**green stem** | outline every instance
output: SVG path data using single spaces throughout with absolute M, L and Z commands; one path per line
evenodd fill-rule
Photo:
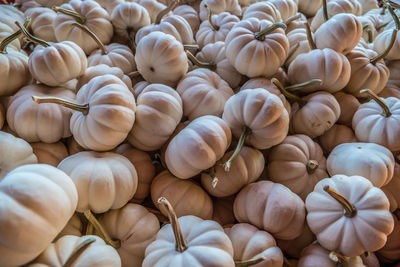
M 208 13 L 207 14 L 209 24 L 210 24 L 214 31 L 218 31 L 219 30 L 219 26 L 215 25 L 212 21 L 212 12 L 210 8 L 207 4 L 204 4 L 204 6 L 207 10 Z
M 296 20 L 300 18 L 301 18 L 301 14 L 299 13 L 297 13 L 297 14 L 290 17 L 283 21 L 284 24 L 288 25 L 295 20 Z
M 371 29 L 367 29 L 368 41 L 368 43 L 372 43 L 373 42 L 373 38 Z
M 79 13 L 75 11 L 66 9 L 65 8 L 53 6 L 52 8 L 55 12 L 59 12 L 73 17 L 77 22 L 81 24 L 85 24 L 86 20 L 86 18 Z
M 42 45 L 43 47 L 47 47 L 51 45 L 50 44 L 43 40 L 36 37 L 32 35 L 22 26 L 21 25 L 17 20 L 15 23 L 18 27 L 23 35 L 25 35 L 27 38 L 28 39 L 33 42 Z
M 67 259 L 67 260 L 63 265 L 63 267 L 71 267 L 76 259 L 82 254 L 84 250 L 88 248 L 90 245 L 91 244 L 95 242 L 97 240 L 93 237 L 88 237 L 90 238 L 87 238 L 83 241 L 73 250 L 71 254 Z
M 323 0 L 323 15 L 325 22 L 329 20 L 328 14 L 327 1 L 325 0 Z
M 128 38 L 129 40 L 133 50 L 136 50 L 136 44 L 134 40 L 134 31 L 130 26 L 129 28 L 128 26 L 127 31 Z
M 287 27 L 285 23 L 281 22 L 278 22 L 273 24 L 267 28 L 255 33 L 255 38 L 260 41 L 264 41 L 265 39 L 265 35 L 266 35 L 275 30 L 279 28 L 286 29 Z
M 314 79 L 310 80 L 306 82 L 302 83 L 289 86 L 285 87 L 286 90 L 296 90 L 301 89 L 310 85 L 317 83 L 322 83 L 322 80 L 318 79 Z
M 312 50 L 316 49 L 316 45 L 314 41 L 312 36 L 312 32 L 310 28 L 310 26 L 308 22 L 305 22 L 304 24 L 305 26 L 307 37 L 308 42 L 311 49 Z
M 387 26 L 390 22 L 391 21 L 384 23 L 379 25 L 379 26 L 376 27 L 377 32 L 378 31 L 383 28 Z
M 330 196 L 340 203 L 344 209 L 344 216 L 351 218 L 355 216 L 357 212 L 357 211 L 353 204 L 350 203 L 345 197 L 329 186 L 327 185 L 328 186 L 324 186 L 323 190 L 327 192 Z
M 155 22 L 156 25 L 160 23 L 163 17 L 176 7 L 177 3 L 178 5 L 179 0 L 172 0 L 167 7 L 160 12 L 157 16 Z
M 372 91 L 369 89 L 362 89 L 364 90 L 360 90 L 360 94 L 366 93 L 369 97 L 376 101 L 381 107 L 384 113 L 385 118 L 386 117 L 390 117 L 392 114 L 389 108 L 385 102 L 378 96 Z
M 287 91 L 283 85 L 275 78 L 272 78 L 271 81 L 280 91 L 284 96 L 298 103 L 301 107 L 307 104 L 307 101 Z
M 0 47 L 0 52 L 1 54 L 5 54 L 7 53 L 6 50 L 7 45 L 9 44 L 20 36 L 22 32 L 21 30 L 17 30 L 17 31 L 7 37 L 2 41 L 1 40 Z M 27 17 L 25 20 L 24 25 L 22 25 L 26 28 L 24 29 L 28 28 L 31 21 L 31 18 Z
M 186 50 L 186 54 L 189 60 L 195 65 L 202 68 L 207 68 L 213 71 L 217 70 L 216 69 L 216 64 L 212 63 L 208 63 L 199 61 L 191 52 Z
M 389 45 L 381 55 L 377 55 L 377 56 L 371 59 L 370 58 L 370 63 L 374 65 L 380 60 L 387 56 L 394 45 L 395 42 L 397 37 L 398 31 L 397 29 L 394 29 L 392 33 L 391 41 L 390 41 Z
M 75 26 L 81 29 L 82 30 L 92 38 L 97 44 L 101 50 L 102 51 L 102 55 L 106 55 L 108 52 L 105 46 L 96 34 L 88 28 L 88 27 L 77 22 L 75 22 L 70 25 Z
M 239 155 L 244 145 L 246 137 L 250 134 L 251 134 L 251 130 L 246 126 L 244 126 L 244 129 L 243 129 L 239 139 L 235 150 L 231 156 L 224 164 L 224 169 L 227 173 L 229 171 L 231 166 Z
M 33 101 L 39 104 L 44 103 L 51 103 L 60 105 L 77 111 L 81 112 L 85 115 L 87 115 L 89 111 L 89 104 L 78 104 L 71 101 L 70 101 L 56 97 L 42 97 L 32 96 Z
M 284 65 L 288 65 L 287 64 L 291 58 L 298 49 L 300 47 L 300 43 L 296 43 L 296 45 L 291 49 L 290 50 L 286 59 L 284 63 Z
M 255 265 L 267 259 L 266 258 L 265 256 L 259 256 L 255 258 L 250 260 L 244 261 L 235 261 L 235 266 L 238 267 L 245 267 Z
M 195 50 L 199 49 L 199 46 L 194 44 L 185 44 L 183 45 L 184 49 L 191 49 Z
M 385 5 L 388 9 L 392 17 L 395 22 L 396 28 L 398 30 L 400 30 L 400 22 L 399 18 L 395 12 L 394 11 L 392 7 L 389 3 L 386 3 Z

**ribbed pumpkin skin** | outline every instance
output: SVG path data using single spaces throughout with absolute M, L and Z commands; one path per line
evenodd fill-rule
M 18 91 L 21 87 L 31 82 L 32 80 L 32 76 L 29 70 L 28 63 L 29 58 L 22 53 L 8 49 L 6 54 L 0 53 L 0 65 L 2 70 L 0 74 L 0 80 L 2 81 L 0 84 L 0 96 L 8 96 L 12 95 Z

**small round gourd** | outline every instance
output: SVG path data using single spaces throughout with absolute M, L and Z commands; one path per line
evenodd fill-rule
M 399 260 L 400 258 L 400 244 L 399 240 L 400 234 L 400 219 L 394 215 L 393 216 L 394 224 L 394 228 L 391 234 L 389 234 L 385 246 L 378 251 L 376 252 L 377 256 L 382 263 L 393 263 Z
M 339 104 L 340 108 L 340 116 L 338 119 L 337 123 L 343 124 L 351 127 L 354 114 L 356 112 L 360 105 L 360 103 L 356 97 L 350 94 L 345 93 L 341 91 L 334 93 L 333 95 L 336 99 Z
M 175 15 L 178 15 L 183 17 L 189 24 L 192 30 L 193 34 L 197 34 L 196 33 L 200 25 L 200 19 L 198 13 L 192 6 L 188 5 L 178 5 L 173 11 Z

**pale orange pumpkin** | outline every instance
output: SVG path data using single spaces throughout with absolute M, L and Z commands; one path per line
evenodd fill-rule
M 38 159 L 38 163 L 41 163 L 51 165 L 55 167 L 65 158 L 68 157 L 68 152 L 66 147 L 62 142 L 52 143 L 51 144 L 38 142 L 39 143 L 31 143 L 32 149 L 33 149 L 33 153 L 36 155 Z
M 346 143 L 353 143 L 358 141 L 352 129 L 349 127 L 345 125 L 338 124 L 334 124 L 333 126 L 322 135 L 318 137 L 318 141 L 324 152 L 327 157 L 335 147 L 341 144 Z
M 356 97 L 350 94 L 345 93 L 341 91 L 334 93 L 333 95 L 336 99 L 339 104 L 340 108 L 340 116 L 338 119 L 337 123 L 343 124 L 351 127 L 354 114 L 356 112 L 360 105 L 360 103 Z
M 397 86 L 393 84 L 389 84 L 389 82 L 379 94 L 379 97 L 385 98 L 392 97 L 396 97 L 396 98 L 400 99 L 400 88 Z

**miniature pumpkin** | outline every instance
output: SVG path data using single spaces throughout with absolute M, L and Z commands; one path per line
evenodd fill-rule
M 394 30 L 397 34 L 398 29 L 389 29 L 380 33 L 376 38 L 373 43 L 373 47 L 376 52 L 380 54 L 383 54 L 387 48 L 388 47 L 392 46 L 390 50 L 384 57 L 385 59 L 390 60 L 399 60 L 400 58 L 398 55 L 400 47 L 400 38 L 395 38 L 398 36 L 393 37 L 394 33 L 393 35 Z
M 378 188 L 373 186 L 369 180 L 360 176 L 335 175 L 335 176 L 321 180 L 315 187 L 313 192 L 309 194 L 306 200 L 306 208 L 308 212 L 307 221 L 310 228 L 316 236 L 319 243 L 325 248 L 332 251 L 336 251 L 346 256 L 354 257 L 360 255 L 366 251 L 374 251 L 379 249 L 384 246 L 388 234 L 392 232 L 393 228 L 393 219 L 389 210 L 389 202 L 382 191 Z
M 308 53 L 311 49 L 310 44 L 307 38 L 307 30 L 304 28 L 299 28 L 292 30 L 287 34 L 290 47 L 289 53 L 287 58 L 285 62 L 285 66 L 288 68 L 295 58 L 299 55 L 304 53 Z
M 300 12 L 304 14 L 308 17 L 313 17 L 318 11 L 322 5 L 322 1 L 324 0 L 298 0 L 298 8 Z
M 53 24 L 54 20 L 56 16 L 56 12 L 49 8 L 41 7 L 29 8 L 25 13 L 26 17 L 30 17 L 32 20 L 30 27 L 34 35 L 40 38 L 50 42 L 55 42 L 57 41 L 55 36 Z
M 234 267 L 233 252 L 232 244 L 228 237 L 224 232 L 222 227 L 218 223 L 208 220 L 204 220 L 195 216 L 183 216 L 178 219 L 172 207 L 165 198 L 161 198 L 157 201 L 167 210 L 169 220 L 171 224 L 164 225 L 158 233 L 155 241 L 150 244 L 146 249 L 142 267 L 163 266 L 185 267 L 190 266 L 196 267 L 207 266 L 219 266 Z M 203 254 L 206 247 L 207 253 Z
M 248 6 L 243 13 L 242 19 L 255 18 L 259 19 L 260 20 L 267 20 L 273 23 L 278 22 L 282 20 L 281 15 L 279 11 L 274 4 L 270 1 L 258 1 Z
M 255 264 L 252 266 L 261 266 L 278 267 L 283 266 L 283 255 L 281 251 L 277 246 L 274 238 L 272 235 L 265 231 L 260 230 L 250 224 L 244 223 L 240 223 L 228 228 L 224 228 L 224 230 L 232 242 L 234 253 L 235 264 L 254 261 L 255 263 L 258 259 L 259 264 Z
M 213 166 L 222 157 L 229 146 L 231 141 L 231 130 L 225 121 L 215 116 L 205 115 L 192 121 L 170 141 L 165 154 L 165 162 L 168 169 L 172 174 L 182 179 L 188 179 Z
M 187 58 L 181 43 L 179 42 L 171 35 L 160 32 L 152 32 L 141 39 L 137 45 L 135 59 L 138 70 L 145 80 L 152 83 L 162 83 L 166 85 L 173 86 L 186 74 L 188 67 Z
M 398 193 L 397 192 L 399 191 L 400 187 L 400 163 L 396 162 L 395 164 L 393 177 L 391 181 L 385 186 L 381 188 L 387 197 L 390 203 L 390 209 L 393 213 L 396 209 L 400 208 L 400 197 Z
M 293 16 L 295 16 L 298 10 L 298 0 L 270 0 L 269 2 L 273 4 L 277 9 L 279 12 L 281 16 L 282 20 L 286 20 Z
M 116 148 L 115 152 L 121 155 L 126 157 L 134 166 L 136 170 L 138 178 L 138 184 L 137 189 L 135 193 L 131 202 L 140 203 L 149 195 L 150 191 L 150 185 L 155 175 L 155 168 L 153 164 L 152 165 L 152 160 L 148 154 L 144 152 L 134 148 L 128 144 L 122 144 Z
M 237 16 L 241 15 L 241 8 L 238 2 L 238 0 L 203 0 L 200 5 L 199 16 L 202 22 L 203 21 L 207 19 L 208 9 L 204 6 L 206 5 L 214 12 L 212 13 L 218 14 L 225 11 Z
M 287 187 L 302 198 L 304 200 L 318 182 L 328 176 L 326 169 L 326 160 L 323 154 L 321 147 L 309 137 L 305 135 L 299 134 L 286 137 L 284 141 L 270 150 L 268 161 L 268 176 L 271 181 L 285 185 Z
M 77 209 L 78 212 L 83 212 L 87 210 L 91 210 L 96 213 L 102 213 L 112 209 L 117 209 L 123 207 L 133 196 L 136 191 L 138 181 L 136 169 L 128 159 L 122 156 L 112 152 L 80 152 L 66 158 L 58 164 L 58 168 L 68 174 L 76 185 L 79 197 Z
M 388 235 L 387 241 L 384 247 L 380 249 L 380 250 L 376 252 L 377 256 L 382 263 L 393 263 L 399 260 L 400 258 L 400 244 L 399 240 L 400 236 L 400 219 L 394 215 L 393 216 L 394 224 L 394 228 L 392 233 Z
M 360 105 L 360 103 L 355 96 L 340 91 L 333 94 L 340 106 L 340 116 L 337 122 L 338 123 L 346 125 L 351 127 L 354 114 L 356 112 Z
M 155 206 L 160 195 L 167 197 L 178 216 L 193 215 L 205 219 L 211 219 L 213 212 L 213 203 L 211 199 L 201 187 L 189 180 L 178 179 L 165 170 L 155 177 L 151 185 L 151 197 Z M 162 213 L 167 216 L 168 214 L 161 208 Z
M 226 44 L 226 55 L 230 63 L 242 74 L 246 75 L 251 78 L 259 76 L 270 76 L 274 74 L 284 62 L 288 54 L 289 48 L 289 42 L 282 28 L 286 28 L 286 25 L 282 23 L 275 23 L 265 20 L 259 20 L 255 18 L 250 18 L 241 21 L 236 24 L 228 34 L 225 40 Z
M 148 12 L 150 16 L 151 22 L 153 23 L 157 20 L 158 16 L 160 13 L 161 12 L 167 8 L 166 3 L 161 3 L 160 1 L 154 0 L 135 0 L 135 2 L 136 2 L 142 6 L 145 7 Z M 166 15 L 172 15 L 172 12 L 168 12 Z
M 346 143 L 353 143 L 357 142 L 357 140 L 353 131 L 350 127 L 344 125 L 338 124 L 334 124 L 333 126 L 322 135 L 318 137 L 318 141 L 323 150 L 326 156 L 327 155 L 328 156 L 335 147 L 341 144 Z
M 54 240 L 53 242 L 66 235 L 83 236 L 83 224 L 81 220 L 81 219 L 77 213 L 74 213 L 74 214 L 70 219 L 67 224 L 63 229 L 57 236 Z
M 330 175 L 343 174 L 348 176 L 357 175 L 362 176 L 371 181 L 373 185 L 379 188 L 389 183 L 393 176 L 395 161 L 391 151 L 380 145 L 372 143 L 345 143 L 339 145 L 332 150 L 327 160 L 327 169 Z
M 400 88 L 393 84 L 389 84 L 389 82 L 379 94 L 379 97 L 386 98 L 391 97 L 395 97 L 399 99 L 400 99 Z
M 54 167 L 44 164 L 29 164 L 16 168 L 0 181 L 0 196 L 2 205 L 0 207 L 0 266 L 18 266 L 26 264 L 38 256 L 52 241 L 64 227 L 72 216 L 77 205 L 78 197 L 75 186 L 70 178 L 63 172 Z
M 276 238 L 287 240 L 293 239 L 297 237 L 302 233 L 305 217 L 304 203 L 299 196 L 295 194 L 286 187 L 280 184 L 269 181 L 261 181 L 247 185 L 239 192 L 234 202 L 234 213 L 237 220 L 242 223 L 249 223 L 272 234 Z
M 183 113 L 181 97 L 179 95 L 174 89 L 166 85 L 153 83 L 145 87 L 141 93 L 137 97 L 137 106 L 135 116 L 135 122 L 128 136 L 128 140 L 130 144 L 139 149 L 146 151 L 153 151 L 161 148 L 161 147 L 168 139 L 173 132 L 180 121 Z
M 65 158 L 68 157 L 68 153 L 67 149 L 63 143 L 62 142 L 52 143 L 52 144 L 37 142 L 39 143 L 31 143 L 32 148 L 34 153 L 38 159 L 38 163 L 41 163 L 51 165 L 55 167 Z
M 173 11 L 174 14 L 183 17 L 189 24 L 193 32 L 195 35 L 200 25 L 200 19 L 198 13 L 192 6 L 188 5 L 178 5 Z

